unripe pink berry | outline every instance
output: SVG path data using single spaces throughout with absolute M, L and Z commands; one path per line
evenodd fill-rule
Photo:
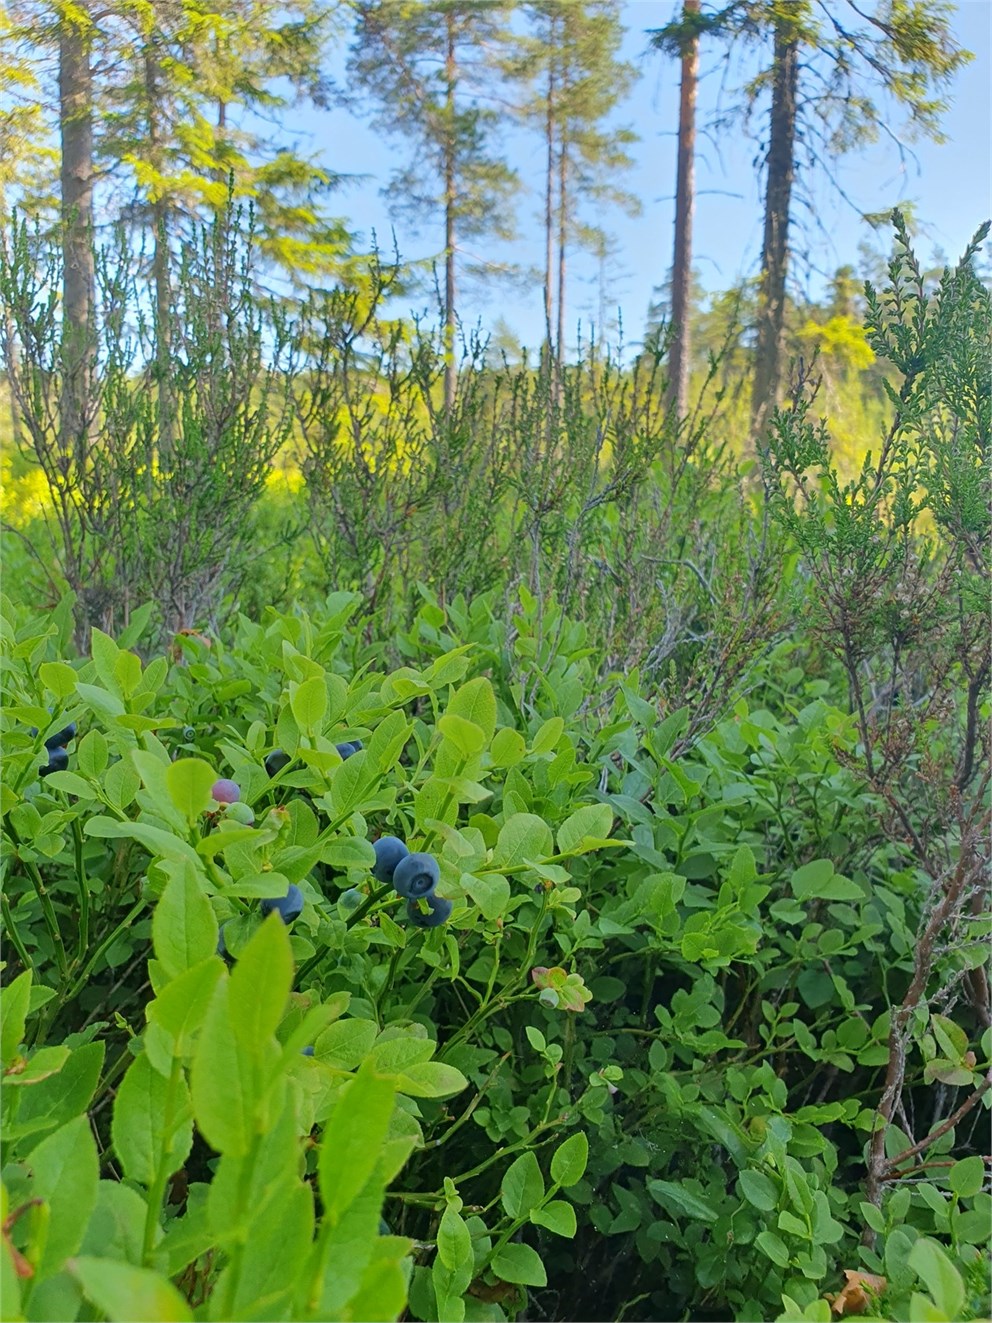
M 219 778 L 212 787 L 211 794 L 214 801 L 227 804 L 235 803 L 240 800 L 240 789 L 237 783 L 227 778 Z

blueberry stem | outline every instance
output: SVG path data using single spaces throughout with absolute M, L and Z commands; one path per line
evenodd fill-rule
M 447 1041 L 437 1059 L 442 1061 L 446 1054 L 456 1045 L 470 1036 L 473 1031 L 488 1018 L 514 1004 L 532 999 L 529 990 L 509 996 L 504 993 L 488 1004 L 484 1003 L 470 1016 L 460 1031 Z
M 78 977 L 65 996 L 64 1001 L 68 1001 L 75 997 L 88 980 L 90 974 L 101 958 L 111 947 L 123 931 L 130 927 L 133 921 L 147 906 L 148 902 L 146 898 L 141 898 L 134 904 L 125 917 L 98 946 L 89 959 Z
M 5 894 L 0 893 L 0 913 L 2 913 L 4 928 L 12 943 L 24 968 L 33 971 L 33 963 L 21 939 L 19 931 L 13 917 L 8 898 Z
M 163 1122 L 163 1142 L 158 1157 L 154 1178 L 149 1189 L 143 1240 L 142 1259 L 146 1266 L 152 1266 L 154 1250 L 155 1234 L 159 1227 L 160 1212 L 166 1184 L 170 1171 L 169 1159 L 175 1127 L 174 1111 L 179 1080 L 182 1072 L 182 1065 L 180 1057 L 174 1057 L 165 1095 Z
M 402 952 L 402 948 L 397 948 L 392 954 L 382 986 L 376 997 L 376 1005 L 377 1017 L 382 1027 L 382 1008 L 386 997 L 391 989 Z
M 498 932 L 493 947 L 493 967 L 487 985 L 486 991 L 483 1000 L 489 1000 L 492 996 L 499 973 L 502 941 L 502 932 Z
M 90 1112 L 94 1114 L 113 1099 L 109 1094 L 112 1086 L 120 1076 L 124 1074 L 126 1070 L 135 1058 L 126 1045 L 111 1066 L 106 1069 L 98 1083 L 90 1107 Z
M 491 1155 L 476 1166 L 451 1178 L 456 1186 L 480 1174 L 504 1158 L 531 1147 L 539 1147 L 552 1141 L 553 1135 L 535 1144 L 535 1140 L 547 1128 L 557 1129 L 557 1123 L 541 1123 L 535 1127 L 525 1136 L 517 1142 L 495 1150 Z
M 436 1139 L 430 1141 L 429 1148 L 439 1148 L 470 1119 L 476 1108 L 495 1081 L 497 1075 L 512 1053 L 508 1051 L 502 1055 L 482 1086 L 477 1092 L 469 1105 L 455 1121 Z
M 373 891 L 346 919 L 346 927 L 350 929 L 363 918 L 373 908 L 376 903 L 386 897 L 393 889 L 391 885 L 387 884 Z M 301 980 L 309 973 L 325 958 L 327 951 L 323 950 L 317 952 L 301 965 L 297 973 L 297 979 Z
M 62 936 L 52 902 L 40 871 L 35 863 L 18 857 L 32 883 L 42 909 L 43 918 L 52 940 L 56 962 L 63 982 L 67 981 L 69 974 L 68 961 Z M 20 846 L 22 842 L 13 825 L 8 819 L 6 829 L 15 846 Z
M 89 944 L 89 916 L 90 912 L 88 882 L 84 860 L 84 844 L 81 826 L 78 818 L 72 818 L 72 828 L 76 871 L 79 893 L 79 928 L 74 969 L 82 963 Z
M 360 922 L 375 905 L 393 891 L 391 884 L 385 884 L 372 892 L 346 919 L 346 927 L 350 929 Z
M 438 1059 L 442 1059 L 452 1046 L 469 1037 L 476 1027 L 494 1013 L 513 1003 L 530 999 L 530 989 L 518 993 L 514 992 L 526 979 L 533 960 L 539 933 L 547 908 L 547 894 L 542 892 L 539 913 L 528 939 L 528 945 L 523 959 L 515 974 L 511 976 L 495 1000 L 491 1000 L 493 986 L 492 978 L 485 998 L 480 1006 L 465 1022 L 462 1027 L 446 1044 Z
M 427 977 L 420 985 L 412 1000 L 404 1009 L 403 1018 L 410 1019 L 413 1013 L 423 998 L 429 991 L 440 974 L 440 966 L 435 966 Z

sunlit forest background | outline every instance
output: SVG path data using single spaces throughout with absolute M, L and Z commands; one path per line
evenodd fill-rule
M 865 212 L 841 263 L 818 215 L 825 194 L 857 213 L 844 188 L 860 154 L 871 152 L 911 177 L 914 145 L 940 140 L 956 77 L 974 58 L 956 37 L 953 5 L 894 5 L 887 21 L 787 4 L 688 5 L 659 27 L 641 26 L 662 7 L 613 3 L 357 5 L 309 2 L 281 6 L 119 5 L 88 19 L 87 8 L 10 4 L 5 15 L 0 199 L 4 213 L 6 363 L 3 385 L 4 551 L 17 580 L 54 601 L 64 586 L 106 598 L 94 619 L 123 621 L 152 585 L 99 507 L 110 499 L 111 474 L 60 473 L 52 491 L 51 409 L 41 436 L 17 400 L 20 314 L 64 285 L 64 308 L 99 311 L 74 409 L 87 422 L 89 455 L 134 466 L 134 418 L 95 417 L 119 380 L 151 385 L 166 435 L 182 402 L 166 387 L 186 301 L 203 301 L 209 279 L 248 300 L 258 327 L 230 386 L 242 403 L 261 390 L 277 413 L 238 454 L 242 495 L 213 493 L 231 533 L 201 552 L 210 590 L 168 607 L 180 626 L 278 598 L 288 585 L 319 590 L 383 573 L 391 539 L 379 535 L 341 547 L 342 463 L 374 502 L 368 458 L 395 478 L 401 446 L 411 502 L 426 458 L 439 452 L 438 420 L 470 431 L 500 383 L 529 388 L 550 369 L 556 402 L 568 377 L 583 400 L 611 373 L 651 380 L 672 440 L 705 417 L 707 439 L 745 461 L 800 364 L 812 364 L 838 467 L 852 476 L 889 413 L 890 372 L 864 338 L 864 280 L 881 281 L 894 248 L 888 211 Z M 709 190 L 696 202 L 696 157 L 726 152 L 764 215 L 760 262 L 729 289 L 713 285 L 714 253 L 693 249 L 693 220 L 729 206 Z M 662 126 L 679 144 L 667 190 L 676 199 L 674 236 L 661 225 L 659 200 L 630 191 L 632 167 L 660 126 L 643 122 L 649 80 L 680 84 L 677 121 Z M 339 175 L 327 132 L 347 136 L 349 119 L 382 143 L 382 177 Z M 614 232 L 620 218 L 656 211 L 649 267 L 633 276 Z M 346 212 L 356 193 L 380 192 L 390 231 L 356 230 Z M 36 269 L 31 289 L 15 271 L 18 234 Z M 307 346 L 323 337 L 319 411 Z M 155 522 L 187 502 L 159 485 Z M 234 539 L 253 549 L 253 568 L 219 548 Z M 912 183 L 903 207 L 912 235 L 919 224 Z M 937 246 L 924 277 L 934 286 L 946 256 Z M 697 109 L 700 75 L 722 87 Z M 526 336 L 501 311 L 500 287 Z M 75 533 L 52 510 L 71 504 Z M 632 31 L 641 37 L 638 59 L 626 59 Z M 606 452 L 614 424 L 600 420 Z M 202 520 L 218 532 L 213 504 Z M 56 242 L 58 216 L 70 226 Z

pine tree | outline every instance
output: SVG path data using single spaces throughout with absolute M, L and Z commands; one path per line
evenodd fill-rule
M 259 253 L 294 283 L 335 274 L 351 243 L 343 223 L 327 214 L 323 200 L 337 179 L 326 167 L 288 147 L 285 133 L 261 131 L 252 120 L 262 114 L 271 124 L 279 112 L 303 101 L 326 105 L 328 90 L 320 70 L 326 43 L 332 31 L 330 8 L 321 0 L 291 0 L 274 11 L 266 0 L 234 0 L 207 6 L 194 0 L 164 0 L 153 7 L 134 3 L 120 38 L 123 76 L 107 85 L 108 112 L 102 139 L 103 155 L 126 168 L 135 185 L 136 203 L 131 214 L 158 235 L 165 225 L 170 243 L 189 229 L 189 222 L 215 216 L 227 206 L 229 185 L 236 200 L 249 199 L 254 209 Z
M 153 375 L 157 388 L 160 456 L 170 452 L 177 408 L 171 384 L 172 282 L 182 246 L 192 240 L 199 224 L 227 213 L 229 194 L 253 202 L 255 242 L 267 277 L 275 271 L 295 286 L 338 276 L 351 251 L 351 236 L 342 222 L 326 214 L 324 197 L 336 180 L 326 168 L 288 148 L 283 134 L 250 128 L 252 116 L 263 112 L 270 118 L 293 100 L 327 101 L 321 63 L 333 11 L 324 0 L 286 0 L 275 14 L 267 0 L 156 0 L 127 0 L 96 12 L 91 0 L 61 0 L 56 7 L 37 0 L 9 0 L 6 22 L 19 96 L 0 117 L 0 134 L 7 138 L 23 122 L 33 128 L 14 169 L 0 170 L 5 196 L 27 210 L 44 211 L 46 200 L 40 165 L 53 148 L 60 161 L 60 197 L 64 253 L 63 332 L 65 381 L 61 411 L 65 444 L 83 445 L 92 405 L 90 393 L 95 224 L 126 218 L 150 255 L 155 333 Z
M 517 175 L 506 163 L 494 142 L 500 114 L 488 103 L 498 69 L 495 53 L 507 34 L 507 5 L 479 0 L 439 0 L 432 4 L 397 4 L 384 0 L 365 0 L 357 5 L 357 20 L 348 68 L 353 81 L 371 100 L 372 123 L 383 132 L 408 139 L 414 158 L 395 172 L 386 193 L 418 227 L 428 218 L 442 219 L 444 276 L 442 314 L 445 355 L 444 404 L 449 411 L 455 399 L 457 376 L 455 342 L 458 320 L 458 290 L 466 240 L 487 236 L 510 238 L 514 231 L 510 203 L 518 185 Z
M 761 434 L 778 395 L 785 324 L 785 301 L 788 260 L 788 238 L 795 167 L 795 140 L 798 108 L 797 101 L 802 16 L 808 0 L 780 0 L 772 13 L 774 41 L 769 141 L 766 163 L 766 182 L 761 269 L 761 287 L 752 396 L 752 431 L 756 437 Z
M 62 391 L 60 405 L 60 431 L 63 454 L 85 455 L 93 405 L 95 266 L 93 247 L 94 219 L 93 194 L 94 187 L 92 46 L 94 27 L 88 0 L 77 0 L 63 12 L 59 26 L 58 72 L 62 238 Z
M 816 6 L 809 0 L 743 0 L 724 11 L 733 20 L 727 28 L 761 40 L 772 35 L 772 65 L 746 89 L 750 108 L 764 92 L 770 90 L 762 262 L 757 344 L 751 412 L 752 443 L 758 443 L 780 390 L 790 227 L 795 186 L 808 166 L 824 167 L 849 151 L 876 141 L 883 132 L 893 138 L 904 129 L 891 121 L 902 114 L 909 119 L 903 135 L 908 140 L 922 135 L 941 141 L 940 117 L 947 104 L 947 91 L 956 71 L 972 57 L 956 43 L 949 23 L 954 6 L 943 0 L 877 0 L 870 14 L 852 0 Z
M 210 219 L 226 206 L 231 176 L 235 199 L 250 199 L 255 211 L 258 247 L 271 266 L 298 282 L 336 275 L 350 250 L 351 236 L 341 221 L 327 213 L 326 197 L 338 180 L 331 170 L 290 147 L 284 130 L 256 126 L 259 114 L 273 122 L 280 111 L 301 100 L 326 105 L 328 91 L 321 67 L 335 12 L 326 0 L 286 0 L 275 12 L 267 0 L 124 0 L 100 11 L 90 30 L 90 91 L 93 157 L 96 180 L 92 205 L 101 224 L 122 215 L 156 242 L 165 233 L 163 246 L 153 258 L 156 288 L 163 293 L 162 276 L 197 223 Z M 18 98 L 19 113 L 48 128 L 51 145 L 58 145 L 60 117 L 56 70 L 61 46 L 90 6 L 62 1 L 56 8 L 39 0 L 8 0 L 11 40 L 17 43 L 25 80 L 35 84 Z M 9 191 L 17 203 L 36 204 L 27 160 Z M 47 146 L 40 131 L 31 149 L 36 162 Z
M 636 213 L 639 203 L 616 181 L 633 164 L 628 149 L 637 138 L 631 129 L 609 122 L 638 75 L 633 66 L 618 57 L 624 33 L 618 0 L 530 0 L 522 6 L 531 24 L 507 62 L 508 73 L 528 88 L 517 114 L 542 135 L 544 149 L 543 214 L 545 256 L 543 290 L 547 350 L 558 363 L 564 357 L 569 253 L 578 246 L 602 253 L 608 241 L 604 225 L 586 220 L 583 205 L 595 204 L 598 217 L 604 206 L 615 205 Z
M 57 187 L 52 177 L 58 173 L 58 150 L 52 134 L 52 124 L 41 103 L 41 83 L 34 44 L 16 22 L 9 5 L 0 9 L 0 87 L 4 88 L 0 102 L 0 228 L 15 205 L 24 212 L 52 214 L 57 206 Z
M 652 33 L 652 43 L 656 48 L 678 56 L 681 64 L 675 216 L 671 287 L 671 305 L 672 335 L 669 356 L 668 403 L 679 418 L 687 412 L 691 347 L 690 339 L 689 300 L 692 275 L 692 232 L 695 198 L 695 141 L 700 31 L 705 23 L 701 14 L 701 0 L 684 0 L 680 21 Z

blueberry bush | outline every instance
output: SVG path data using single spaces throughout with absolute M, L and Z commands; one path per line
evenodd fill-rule
M 420 583 L 400 618 L 375 612 L 359 589 L 335 590 L 310 608 L 237 613 L 223 626 L 162 634 L 149 605 L 113 635 L 94 626 L 81 653 L 72 594 L 43 612 L 8 587 L 0 606 L 3 693 L 0 1310 L 8 1320 L 417 1320 L 421 1323 L 497 1323 L 514 1318 L 971 1320 L 988 1316 L 988 1113 L 992 1090 L 992 1020 L 988 1010 L 989 666 L 989 483 L 988 298 L 965 261 L 928 295 L 906 250 L 872 305 L 869 335 L 899 370 L 890 429 L 855 481 L 840 480 L 806 380 L 780 414 L 737 522 L 693 530 L 700 547 L 745 524 L 758 552 L 736 587 L 751 607 L 732 617 L 728 553 L 703 575 L 690 626 L 638 667 L 609 663 L 598 616 L 523 583 L 465 595 Z
M 149 661 L 94 630 L 92 658 L 63 661 L 57 624 L 5 604 L 6 707 L 4 920 L 10 978 L 4 993 L 5 1306 L 10 1317 L 130 1317 L 139 1298 L 149 1318 L 257 1318 L 509 1318 L 532 1292 L 565 1316 L 616 1297 L 615 1271 L 649 1318 L 702 1309 L 769 1317 L 787 1301 L 814 1307 L 840 1266 L 887 1276 L 910 1299 L 925 1255 L 948 1255 L 948 1279 L 981 1294 L 971 1248 L 985 1242 L 989 1210 L 980 1155 L 952 1161 L 953 1129 L 924 1150 L 930 1180 L 891 1184 L 876 1210 L 854 1176 L 873 1123 L 890 1017 L 881 989 L 900 986 L 912 959 L 918 887 L 898 845 L 876 832 L 877 807 L 840 756 L 856 750 L 857 728 L 781 651 L 765 680 L 791 696 L 777 714 L 743 700 L 682 759 L 670 758 L 689 714 L 659 717 L 628 683 L 616 691 L 608 723 L 591 732 L 566 694 L 529 717 L 498 697 L 474 646 L 459 645 L 389 675 L 344 663 L 357 597 L 331 600 L 321 628 L 290 614 L 241 624 L 231 646 L 184 638 L 180 662 Z M 979 1086 L 992 1046 L 959 1011 L 917 1025 L 922 1073 L 960 1090 Z M 48 729 L 69 726 L 69 767 L 40 778 Z M 885 1150 L 896 1158 L 911 1138 L 893 1125 Z M 362 749 L 342 759 L 340 735 L 361 738 Z M 880 1244 L 857 1248 L 866 1217 Z M 970 952 L 945 951 L 943 962 L 973 964 Z M 924 1088 L 911 1105 L 931 1119 Z M 273 771 L 275 741 L 289 757 Z
M 545 1280 L 540 1256 L 515 1234 L 526 1224 L 574 1233 L 574 1209 L 558 1192 L 575 1184 L 584 1170 L 585 1139 L 551 1087 L 541 1090 L 521 1135 L 551 1143 L 547 1185 L 526 1142 L 528 1186 L 489 1219 L 463 1218 L 456 1183 L 468 1178 L 445 1159 L 476 1107 L 452 1102 L 474 1086 L 476 1106 L 497 1067 L 497 1052 L 479 1044 L 486 1024 L 513 1007 L 581 1007 L 589 995 L 578 972 L 553 964 L 562 989 L 538 988 L 534 971 L 580 897 L 568 870 L 611 846 L 612 809 L 580 794 L 588 782 L 560 717 L 519 732 L 461 646 L 416 671 L 348 674 L 338 655 L 356 597 L 341 599 L 319 632 L 290 616 L 243 628 L 231 651 L 186 638 L 180 661 L 143 664 L 134 651 L 94 629 L 92 658 L 67 664 L 55 625 L 5 607 L 9 736 L 4 745 L 5 935 L 19 972 L 4 992 L 6 1296 L 10 1317 L 73 1317 L 92 1309 L 129 1319 L 139 1298 L 149 1318 L 189 1317 L 199 1305 L 212 1317 L 395 1317 L 403 1310 L 412 1264 L 410 1235 L 378 1234 L 384 1191 L 418 1153 L 423 1195 L 388 1220 L 406 1231 L 435 1180 L 444 1197 L 438 1254 L 421 1294 L 462 1315 L 469 1286 L 485 1277 L 519 1287 Z M 458 1031 L 441 1034 L 470 999 L 472 1010 Z M 546 795 L 543 818 L 528 809 L 535 794 Z M 69 747 L 64 766 L 53 768 L 51 750 Z M 221 718 L 236 691 L 239 717 Z M 500 1164 L 495 1150 L 476 1177 Z M 511 771 L 517 797 L 504 798 Z

